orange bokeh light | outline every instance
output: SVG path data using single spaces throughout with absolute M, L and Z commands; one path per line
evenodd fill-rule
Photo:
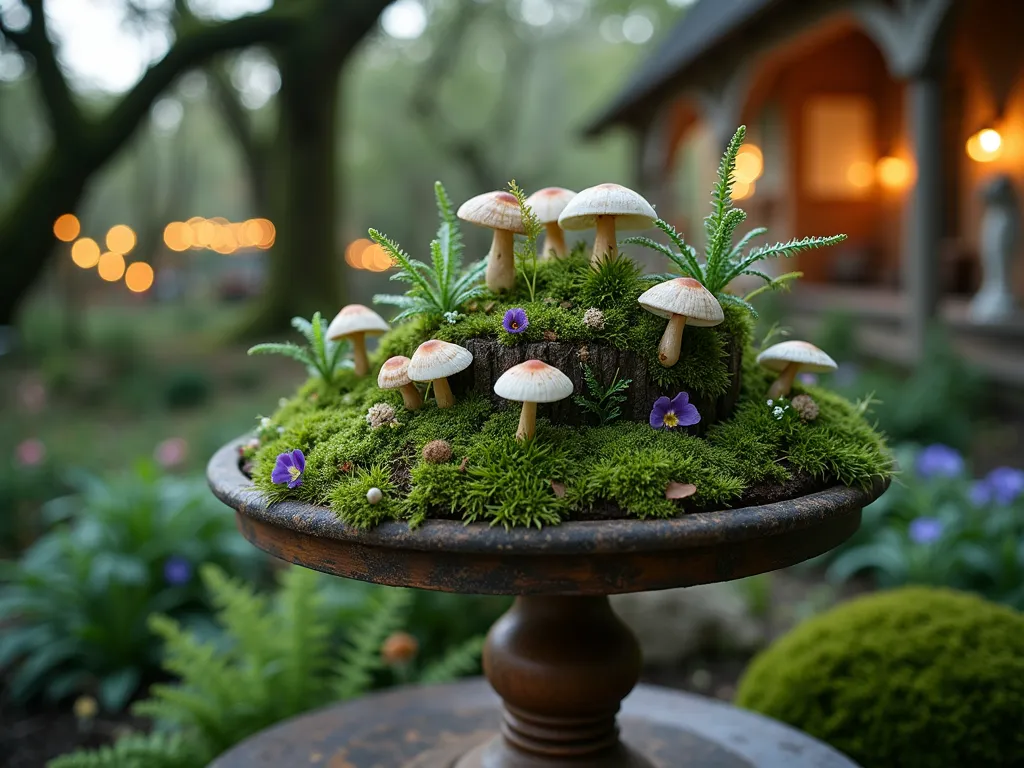
M 125 283 L 127 288 L 131 291 L 136 293 L 140 293 L 144 292 L 150 288 L 154 281 L 154 270 L 147 262 L 134 262 L 128 266 L 124 274 Z
M 738 151 L 735 163 L 735 176 L 738 182 L 751 184 L 761 176 L 764 170 L 763 155 L 759 147 L 752 144 L 743 144 Z
M 272 222 L 264 218 L 259 218 L 254 220 L 260 226 L 261 232 L 260 238 L 256 244 L 259 249 L 269 249 L 274 243 L 276 239 L 276 229 Z
M 88 269 L 94 267 L 100 259 L 100 249 L 98 244 L 91 238 L 84 238 L 75 242 L 72 246 L 71 251 L 72 259 L 76 265 L 84 269 Z
M 81 231 L 81 226 L 77 217 L 72 214 L 63 214 L 56 219 L 53 226 L 53 232 L 57 239 L 64 242 L 70 242 L 76 239 Z
M 1003 140 L 1001 134 L 993 129 L 983 129 L 970 137 L 966 143 L 966 152 L 973 161 L 985 163 L 991 162 L 1001 156 L 1003 148 Z
M 345 260 L 348 265 L 356 269 L 361 269 L 366 268 L 363 258 L 364 253 L 373 245 L 372 241 L 365 238 L 361 238 L 353 241 L 346 247 L 345 254 Z
M 893 156 L 888 156 L 879 159 L 876 165 L 876 172 L 878 180 L 884 187 L 891 189 L 902 189 L 910 185 L 913 180 L 913 171 L 910 163 L 905 159 Z
M 869 187 L 874 183 L 875 171 L 871 163 L 864 161 L 853 162 L 848 168 L 846 176 L 848 182 L 854 187 L 860 189 L 865 189 Z
M 732 188 L 731 195 L 734 200 L 742 200 L 750 198 L 754 193 L 756 186 L 754 181 L 747 182 L 737 179 Z
M 115 282 L 121 279 L 125 272 L 125 261 L 122 254 L 115 252 L 106 252 L 100 256 L 98 263 L 98 273 L 102 279 L 111 282 Z
M 164 229 L 163 238 L 165 244 L 167 248 L 173 251 L 180 252 L 187 250 L 191 244 L 192 240 L 192 235 L 190 227 L 184 223 L 175 221 L 168 224 Z
M 112 252 L 122 254 L 127 254 L 135 247 L 137 240 L 135 232 L 129 227 L 125 225 L 116 225 L 108 230 L 105 240 L 108 249 Z
M 222 254 L 230 254 L 235 252 L 238 248 L 238 244 L 232 227 L 222 225 L 217 227 L 216 233 L 210 247 L 215 251 Z

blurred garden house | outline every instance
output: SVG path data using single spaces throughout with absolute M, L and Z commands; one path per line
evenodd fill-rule
M 1003 212 L 1010 230 L 1019 224 L 1024 181 L 1024 1 L 1003 0 L 700 0 L 587 128 L 589 136 L 620 126 L 637 135 L 636 182 L 663 215 L 699 244 L 715 160 L 738 124 L 747 123 L 750 154 L 737 192 L 753 226 L 768 226 L 773 241 L 794 235 L 848 233 L 849 241 L 839 248 L 800 256 L 798 264 L 777 265 L 806 274 L 790 304 L 808 319 L 830 310 L 848 310 L 861 318 L 858 327 L 876 349 L 895 359 L 911 359 L 921 348 L 925 327 L 936 314 L 945 318 L 974 357 L 1000 379 L 1024 381 L 1024 317 L 1012 310 L 982 324 L 971 319 L 970 302 L 980 283 L 988 222 L 982 191 L 1003 174 L 1017 191 Z M 1024 291 L 1024 273 L 1009 269 L 1009 285 L 1018 296 Z M 1020 239 L 1004 238 L 1008 260 L 1018 261 Z M 1008 342 L 1020 352 L 1007 357 Z

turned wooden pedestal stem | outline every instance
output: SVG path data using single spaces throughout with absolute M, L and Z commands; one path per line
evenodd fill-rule
M 647 768 L 652 764 L 620 743 L 616 717 L 621 701 L 634 688 L 641 670 L 640 648 L 630 629 L 616 617 L 606 597 L 534 596 L 517 598 L 512 608 L 494 624 L 488 636 L 483 659 L 485 676 L 503 701 L 501 735 L 457 762 L 456 768 L 541 768 L 582 764 L 595 768 Z

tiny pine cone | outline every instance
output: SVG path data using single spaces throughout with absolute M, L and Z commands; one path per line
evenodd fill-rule
M 406 664 L 416 657 L 419 649 L 418 640 L 407 632 L 398 631 L 391 634 L 384 642 L 381 647 L 381 656 L 386 665 L 393 666 Z
M 813 421 L 818 417 L 820 410 L 818 405 L 810 395 L 802 394 L 794 397 L 791 401 L 791 406 L 797 413 L 803 421 Z
M 366 417 L 367 422 L 371 429 L 376 429 L 388 425 L 396 424 L 396 411 L 391 405 L 381 402 L 373 405 L 369 408 Z
M 435 464 L 446 463 L 452 458 L 453 453 L 451 445 L 445 440 L 438 439 L 430 442 L 425 445 L 422 450 L 422 455 L 424 460 L 429 463 Z

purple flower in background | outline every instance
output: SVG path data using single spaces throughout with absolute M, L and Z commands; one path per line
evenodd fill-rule
M 918 455 L 916 461 L 916 470 L 918 475 L 925 479 L 937 477 L 954 477 L 962 472 L 964 465 L 963 457 L 954 449 L 942 444 L 933 444 L 924 448 Z
M 934 542 L 939 539 L 943 531 L 943 525 L 941 521 L 936 518 L 930 517 L 920 517 L 911 521 L 908 532 L 910 538 L 914 543 L 926 545 Z
M 667 396 L 662 396 L 655 401 L 650 416 L 650 425 L 654 428 L 673 428 L 683 426 L 690 426 L 699 422 L 701 418 L 697 408 L 689 402 L 688 393 L 682 392 L 670 400 Z
M 504 315 L 502 325 L 507 332 L 513 334 L 519 334 L 526 330 L 529 325 L 529 322 L 525 310 L 521 308 L 514 308 L 507 311 Z
M 305 457 L 301 450 L 297 449 L 290 452 L 285 452 L 278 455 L 271 477 L 272 481 L 276 484 L 287 484 L 288 489 L 293 489 L 302 485 L 302 477 L 305 467 Z
M 992 499 L 992 489 L 988 482 L 984 480 L 977 480 L 972 483 L 968 495 L 972 504 L 977 507 L 984 507 L 991 503 Z
M 1006 466 L 993 469 L 985 479 L 985 483 L 988 487 L 991 496 L 998 504 L 1005 505 L 1011 504 L 1024 493 L 1024 471 Z
M 164 562 L 164 577 L 167 584 L 171 586 L 181 586 L 187 583 L 191 580 L 193 570 L 190 562 L 185 558 L 178 556 L 171 556 Z
M 798 376 L 799 381 L 806 386 L 816 386 L 819 380 L 817 375 L 813 373 L 800 373 Z

